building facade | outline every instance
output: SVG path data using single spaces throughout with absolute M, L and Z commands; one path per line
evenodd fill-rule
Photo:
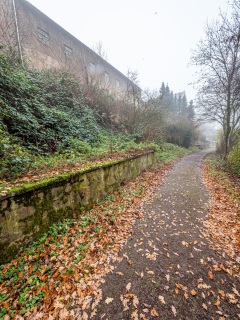
M 20 57 L 25 65 L 38 69 L 49 68 L 64 69 L 70 72 L 82 83 L 95 83 L 102 87 L 107 89 L 114 94 L 121 97 L 126 95 L 126 93 L 132 90 L 140 92 L 140 88 L 135 85 L 123 74 L 102 58 L 92 50 L 48 17 L 26 0 L 0 0 L 0 43 L 2 47 L 18 50 Z

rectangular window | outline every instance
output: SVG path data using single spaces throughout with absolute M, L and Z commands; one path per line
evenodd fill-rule
M 64 52 L 66 56 L 66 57 L 70 58 L 72 56 L 73 52 L 73 50 L 69 47 L 66 45 L 64 47 Z
M 91 73 L 95 73 L 95 71 L 96 67 L 94 63 L 90 63 L 90 71 Z
M 49 34 L 45 31 L 39 28 L 38 29 L 38 40 L 44 44 L 45 44 L 49 45 L 50 43 L 50 39 Z
M 105 72 L 104 76 L 105 82 L 105 83 L 109 83 L 109 73 Z
M 119 89 L 120 87 L 120 81 L 116 79 L 116 88 Z

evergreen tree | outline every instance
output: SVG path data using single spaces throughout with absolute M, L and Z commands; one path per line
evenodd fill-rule
M 194 108 L 195 108 L 193 104 L 193 100 L 190 100 L 188 107 L 188 114 L 187 112 L 188 119 L 192 120 L 193 122 L 195 114 Z

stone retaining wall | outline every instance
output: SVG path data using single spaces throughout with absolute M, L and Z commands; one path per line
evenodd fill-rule
M 50 225 L 65 218 L 77 217 L 82 211 L 90 209 L 95 203 L 114 190 L 123 182 L 135 178 L 143 171 L 152 165 L 155 160 L 154 152 L 151 151 L 144 154 L 125 159 L 103 164 L 93 168 L 70 174 L 56 177 L 44 182 L 44 181 L 37 184 L 28 189 L 19 190 L 16 194 L 10 194 L 0 199 L 0 264 L 7 262 L 17 253 L 30 242 L 36 239 L 47 230 Z

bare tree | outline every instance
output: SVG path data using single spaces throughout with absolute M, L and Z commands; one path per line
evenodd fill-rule
M 223 151 L 225 158 L 232 147 L 236 130 L 239 126 L 240 114 L 240 105 L 239 101 L 240 89 L 240 37 L 239 0 L 236 0 L 232 6 L 232 11 L 230 19 L 224 14 L 220 12 L 218 21 L 211 25 L 207 25 L 205 33 L 205 38 L 199 42 L 197 48 L 193 51 L 191 59 L 192 63 L 200 68 L 198 75 L 198 105 L 201 118 L 212 121 L 218 122 L 223 128 L 224 144 L 224 150 Z

